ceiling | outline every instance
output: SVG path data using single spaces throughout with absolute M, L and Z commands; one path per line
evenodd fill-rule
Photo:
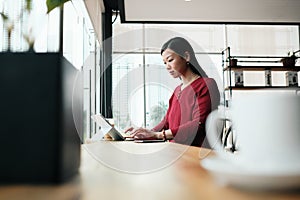
M 115 9 L 120 11 L 121 19 L 122 23 L 223 23 L 266 24 L 300 24 L 300 0 L 208 0 L 157 0 L 104 0 L 112 5 Z

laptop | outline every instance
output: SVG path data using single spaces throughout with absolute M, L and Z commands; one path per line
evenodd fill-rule
M 119 131 L 108 122 L 102 114 L 97 114 L 90 117 L 101 127 L 101 130 L 105 136 L 107 134 L 115 141 L 134 141 L 138 143 L 142 143 L 159 142 L 164 142 L 164 140 L 162 139 L 135 139 L 128 134 L 123 132 Z
M 131 135 L 119 131 L 115 128 L 106 120 L 104 116 L 100 114 L 97 114 L 90 117 L 101 127 L 101 130 L 105 136 L 107 133 L 113 140 L 118 141 L 130 140 L 130 141 L 135 139 L 130 136 Z

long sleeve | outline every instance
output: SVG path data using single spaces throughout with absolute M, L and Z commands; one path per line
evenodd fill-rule
M 206 135 L 205 132 L 205 125 L 206 119 L 210 112 L 215 109 L 219 103 L 220 99 L 220 95 L 216 84 L 214 80 L 209 78 L 200 78 L 195 81 L 189 86 L 182 91 L 180 91 L 180 87 L 176 88 L 169 102 L 169 108 L 165 117 L 153 130 L 159 131 L 162 129 L 171 129 L 174 137 L 174 141 L 178 143 L 193 145 L 200 147 Z
M 180 123 L 176 128 L 176 126 L 170 129 L 174 135 L 174 141 L 180 143 L 196 145 L 201 145 L 206 135 L 205 130 L 205 125 L 206 119 L 209 114 L 213 109 L 212 107 L 214 103 L 211 102 L 215 97 L 211 98 L 211 92 L 212 93 L 207 85 L 216 85 L 214 79 L 206 79 L 202 84 L 198 85 L 192 85 L 193 91 L 189 93 L 195 93 L 187 95 L 190 98 L 183 98 L 180 104 L 184 109 L 180 108 L 183 112 L 181 114 L 181 119 L 182 123 Z M 191 96 L 194 96 L 193 100 L 191 100 Z M 192 109 L 188 112 L 188 108 Z
M 164 129 L 167 130 L 165 129 L 169 129 L 168 118 L 168 116 L 170 112 L 171 106 L 172 108 L 172 103 L 175 93 L 173 93 L 169 100 L 169 106 L 166 114 L 160 123 L 158 124 L 153 128 L 151 129 L 154 131 L 160 131 Z

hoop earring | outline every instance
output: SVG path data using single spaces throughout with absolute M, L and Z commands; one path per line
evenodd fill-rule
M 190 63 L 188 60 L 186 63 L 189 67 Z

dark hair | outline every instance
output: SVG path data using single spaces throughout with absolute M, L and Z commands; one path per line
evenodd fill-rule
M 189 42 L 185 39 L 181 37 L 174 37 L 169 40 L 162 46 L 161 50 L 161 54 L 167 49 L 169 48 L 170 49 L 182 57 L 185 57 L 185 53 L 186 51 L 189 52 L 190 56 L 189 67 L 191 68 L 192 72 L 203 77 L 207 77 L 207 75 L 199 64 L 197 60 L 193 49 Z

